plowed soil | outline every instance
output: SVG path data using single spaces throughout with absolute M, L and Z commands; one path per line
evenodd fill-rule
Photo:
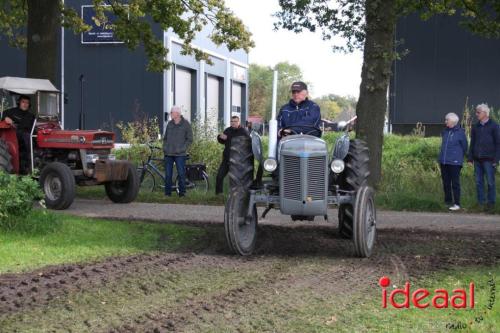
M 334 227 L 313 225 L 309 226 L 260 226 L 257 250 L 254 256 L 246 258 L 231 255 L 226 251 L 222 225 L 197 225 L 206 230 L 206 235 L 198 250 L 174 253 L 158 252 L 126 257 L 117 257 L 94 263 L 50 267 L 24 274 L 0 275 L 0 332 L 195 332 L 204 331 L 221 332 L 300 331 L 301 321 L 326 321 L 324 307 L 339 314 L 368 300 L 378 288 L 378 278 L 387 274 L 395 281 L 411 280 L 436 271 L 471 266 L 492 266 L 500 263 L 500 234 L 496 232 L 435 232 L 430 230 L 386 229 L 379 231 L 375 254 L 369 259 L 355 259 L 351 241 L 339 238 Z

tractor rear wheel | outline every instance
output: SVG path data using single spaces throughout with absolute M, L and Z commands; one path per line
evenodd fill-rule
M 237 188 L 243 190 L 247 190 L 253 181 L 254 165 L 254 161 L 251 138 L 248 136 L 238 136 L 231 139 L 231 143 L 229 161 L 229 180 L 231 189 Z
M 3 171 L 7 173 L 11 173 L 13 169 L 10 152 L 8 150 L 8 146 L 5 140 L 1 139 L 0 140 L 0 171 Z
M 374 190 L 368 186 L 363 186 L 357 191 L 354 209 L 353 237 L 356 255 L 363 258 L 368 257 L 371 255 L 374 246 L 376 235 L 376 213 L 374 199 Z
M 369 150 L 365 142 L 359 139 L 355 139 L 350 141 L 348 154 L 345 159 L 345 169 L 342 182 L 342 189 L 353 191 L 357 191 L 360 188 L 368 183 L 368 178 L 370 174 L 368 165 L 369 161 Z M 339 224 L 339 235 L 343 238 L 350 239 L 353 237 L 354 209 L 351 204 L 341 204 L 338 212 Z
M 51 209 L 62 210 L 68 208 L 74 200 L 75 194 L 75 180 L 72 170 L 66 165 L 59 162 L 52 162 L 43 168 L 40 175 L 39 181 L 45 195 L 45 203 L 47 207 Z
M 105 188 L 108 198 L 112 201 L 116 203 L 128 203 L 132 202 L 136 198 L 139 191 L 139 179 L 136 170 L 131 163 L 127 164 L 128 171 L 128 175 L 126 180 L 122 181 L 114 181 L 105 183 Z
M 254 249 L 256 241 L 258 219 L 256 205 L 252 207 L 250 216 L 248 216 L 250 195 L 247 191 L 240 189 L 232 189 L 226 203 L 224 217 L 224 225 L 227 244 L 232 252 L 245 256 L 247 255 L 251 255 Z

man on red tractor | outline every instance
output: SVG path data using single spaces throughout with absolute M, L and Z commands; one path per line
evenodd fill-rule
M 15 127 L 19 146 L 20 158 L 20 173 L 25 174 L 29 173 L 30 158 L 31 154 L 30 143 L 31 132 L 35 116 L 29 111 L 30 105 L 30 97 L 21 94 L 18 99 L 17 107 L 9 109 L 4 112 L 1 120 L 5 120 L 6 123 Z

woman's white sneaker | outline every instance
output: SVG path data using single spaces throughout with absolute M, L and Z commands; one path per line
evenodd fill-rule
M 450 211 L 455 211 L 460 210 L 460 206 L 455 204 L 456 205 L 454 205 L 450 207 L 449 208 Z

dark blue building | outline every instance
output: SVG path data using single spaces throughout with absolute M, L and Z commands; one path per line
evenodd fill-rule
M 396 28 L 396 40 L 403 40 L 404 44 L 400 48 L 409 50 L 409 54 L 393 64 L 393 75 L 390 86 L 389 105 L 389 121 L 394 133 L 410 133 L 417 123 L 421 122 L 426 128 L 426 135 L 436 135 L 443 127 L 445 114 L 453 112 L 461 117 L 467 100 L 470 107 L 484 102 L 495 108 L 500 108 L 500 40 L 483 38 L 473 34 L 459 25 L 460 18 L 456 16 L 436 16 L 427 21 L 421 21 L 417 15 L 412 15 L 399 21 Z
M 246 120 L 248 100 L 248 54 L 242 50 L 229 52 L 225 46 L 218 47 L 207 38 L 212 29 L 208 27 L 198 35 L 192 45 L 209 53 L 213 64 L 196 61 L 194 57 L 181 55 L 181 40 L 170 31 L 163 31 L 157 26 L 154 31 L 169 49 L 168 58 L 174 65 L 163 73 L 154 73 L 146 71 L 147 58 L 142 48 L 132 52 L 123 44 L 113 38 L 112 32 L 94 30 L 84 35 L 76 34 L 66 29 L 61 29 L 58 82 L 53 82 L 66 97 L 63 107 L 63 126 L 72 129 L 79 127 L 79 116 L 82 103 L 85 114 L 85 128 L 101 128 L 115 131 L 117 121 L 131 121 L 144 114 L 158 117 L 160 124 L 164 125 L 168 112 L 173 105 L 182 107 L 184 118 L 203 124 L 208 124 L 215 129 L 221 124 L 229 126 L 230 116 L 236 114 Z M 26 60 L 25 52 L 8 46 L 6 40 L 0 36 L 0 76 L 25 76 Z M 91 1 L 65 0 L 66 5 L 73 6 L 91 24 L 92 13 Z M 81 86 L 83 76 L 83 97 Z

